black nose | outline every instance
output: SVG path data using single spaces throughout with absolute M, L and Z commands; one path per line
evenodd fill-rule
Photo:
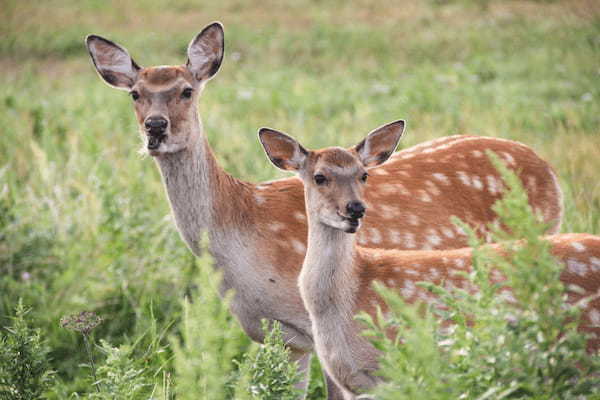
M 168 122 L 165 118 L 161 117 L 150 117 L 145 120 L 144 124 L 147 131 L 152 134 L 160 134 L 164 132 L 168 126 Z
M 351 218 L 355 218 L 356 219 L 361 218 L 363 217 L 365 212 L 365 208 L 362 202 L 358 201 L 352 201 L 347 204 L 347 211 Z

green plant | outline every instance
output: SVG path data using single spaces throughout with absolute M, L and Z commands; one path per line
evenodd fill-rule
M 0 332 L 0 399 L 7 400 L 27 400 L 40 399 L 51 384 L 51 379 L 53 372 L 50 368 L 48 356 L 49 350 L 41 338 L 40 330 L 29 327 L 25 317 L 29 312 L 20 300 L 15 310 L 12 325 Z
M 373 336 L 376 346 L 382 350 L 381 374 L 387 381 L 375 390 L 381 399 L 412 399 L 416 396 L 431 399 L 495 399 L 508 398 L 549 399 L 576 399 L 600 396 L 600 379 L 597 374 L 600 367 L 600 356 L 586 354 L 586 337 L 576 331 L 580 305 L 566 303 L 565 289 L 559 278 L 562 267 L 550 253 L 548 244 L 542 237 L 545 228 L 531 210 L 519 179 L 503 165 L 494 154 L 489 155 L 501 174 L 507 187 L 504 197 L 495 204 L 494 209 L 511 233 L 507 234 L 497 226 L 491 227 L 495 239 L 500 240 L 508 255 L 501 255 L 478 242 L 474 233 L 465 225 L 458 222 L 470 234 L 473 247 L 472 271 L 464 276 L 479 290 L 473 295 L 459 288 L 446 288 L 429 283 L 419 284 L 438 296 L 446 308 L 431 308 L 423 315 L 423 305 L 408 305 L 394 292 L 380 285 L 378 289 L 392 310 L 388 319 L 379 316 L 376 322 L 366 316 L 361 317 L 369 326 L 368 334 Z M 499 269 L 508 279 L 501 285 L 489 282 L 492 269 Z M 508 302 L 498 293 L 503 284 L 511 287 L 515 302 Z M 398 330 L 398 337 L 388 338 L 383 332 L 391 327 Z M 440 321 L 452 321 L 452 325 L 444 327 Z
M 283 340 L 280 322 L 275 321 L 271 324 L 266 320 L 262 320 L 262 329 L 265 334 L 264 343 L 256 350 L 247 352 L 240 367 L 240 380 L 237 385 L 238 389 L 236 398 L 247 396 L 253 399 L 268 400 L 290 400 L 298 398 L 301 393 L 294 387 L 300 380 L 296 363 L 290 361 L 290 353 Z
M 100 382 L 97 377 L 92 347 L 93 343 L 89 336 L 92 330 L 98 326 L 103 320 L 93 312 L 83 311 L 78 314 L 63 317 L 60 321 L 60 324 L 63 328 L 81 333 L 83 337 L 93 379 L 93 383 L 99 393 L 101 391 Z
M 212 268 L 212 260 L 207 251 L 203 251 L 203 255 L 197 262 L 198 269 L 193 281 L 193 286 L 188 296 L 182 300 L 183 314 L 179 329 L 180 336 L 172 336 L 171 341 L 174 357 L 173 361 L 175 386 L 174 391 L 179 399 L 209 399 L 213 400 L 224 399 L 231 397 L 230 384 L 235 371 L 234 359 L 241 351 L 240 345 L 245 342 L 242 338 L 243 333 L 229 311 L 229 303 L 233 293 L 227 292 L 222 299 L 219 295 L 220 274 Z M 206 250 L 206 244 L 202 247 Z
M 102 390 L 96 393 L 91 393 L 89 399 L 101 399 L 105 400 L 120 399 L 127 400 L 144 399 L 148 399 L 148 391 L 152 386 L 147 376 L 145 376 L 143 368 L 137 368 L 130 346 L 112 347 L 107 341 L 101 340 L 100 350 L 106 355 L 106 359 L 103 364 L 98 367 L 98 382 Z

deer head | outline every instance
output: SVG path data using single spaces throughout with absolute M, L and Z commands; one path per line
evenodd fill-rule
M 349 149 L 335 147 L 314 151 L 307 150 L 293 138 L 281 132 L 267 128 L 260 128 L 259 138 L 271 162 L 280 169 L 298 172 L 304 183 L 308 219 L 316 218 L 322 224 L 350 233 L 355 233 L 359 227 L 361 218 L 365 215 L 366 209 L 363 192 L 368 178 L 368 170 L 385 162 L 394 151 L 404 130 L 405 122 L 400 120 L 376 129 L 357 145 Z
M 193 140 L 199 124 L 196 111 L 196 101 L 206 82 L 216 74 L 221 64 L 224 52 L 224 36 L 222 24 L 216 22 L 204 28 L 190 43 L 187 52 L 188 59 L 185 65 L 175 66 L 140 67 L 130 56 L 126 49 L 111 41 L 95 35 L 88 35 L 85 41 L 94 65 L 101 78 L 113 88 L 130 91 L 140 130 L 149 152 L 152 156 L 178 152 L 188 147 Z

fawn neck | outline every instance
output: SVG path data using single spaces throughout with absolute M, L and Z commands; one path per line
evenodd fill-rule
M 308 219 L 308 242 L 307 251 L 299 279 L 301 290 L 309 311 L 312 315 L 322 315 L 331 312 L 350 311 L 354 303 L 354 294 L 357 287 L 357 278 L 354 273 L 356 258 L 355 235 L 346 233 L 339 229 L 333 228 L 322 223 L 309 210 Z

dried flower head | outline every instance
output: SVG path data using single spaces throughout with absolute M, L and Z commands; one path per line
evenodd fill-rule
M 85 335 L 89 334 L 90 332 L 102 322 L 102 318 L 92 312 L 88 311 L 83 311 L 78 314 L 74 314 L 69 316 L 62 317 L 60 321 L 60 325 L 64 328 L 75 331 L 77 331 Z

